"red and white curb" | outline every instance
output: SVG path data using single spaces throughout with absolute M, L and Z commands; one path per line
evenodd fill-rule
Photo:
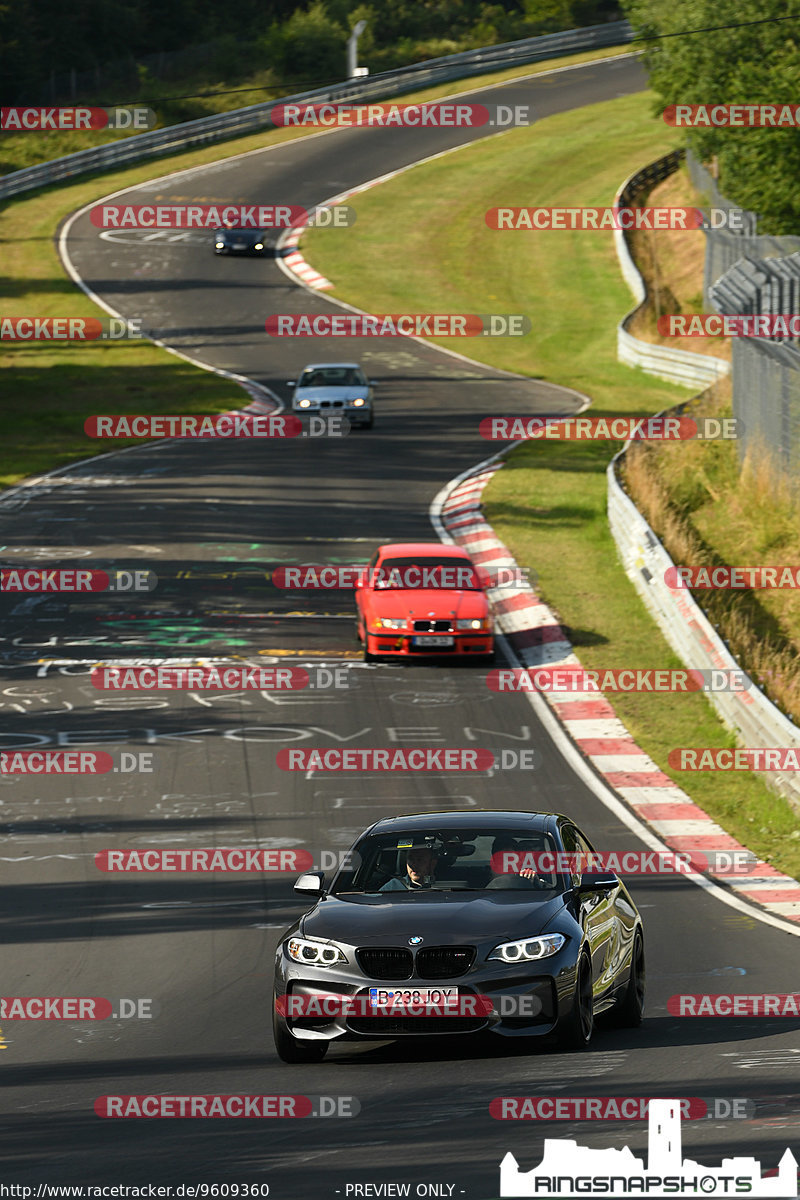
M 601 696 L 577 696 L 573 693 L 546 692 L 542 696 L 578 749 L 606 782 L 669 848 L 678 851 L 748 851 L 728 834 L 654 763 L 633 739 L 607 699 Z M 554 614 L 530 588 L 521 586 L 490 590 L 488 594 L 497 625 L 524 667 L 558 664 L 580 666 L 580 662 Z M 503 463 L 494 462 L 455 482 L 439 508 L 438 519 L 449 537 L 468 551 L 476 564 L 486 568 L 517 567 L 513 558 L 484 517 L 480 505 L 483 489 Z M 800 882 L 781 873 L 760 859 L 736 876 L 707 872 L 711 878 L 775 916 L 800 923 Z
M 292 230 L 286 238 L 282 240 L 281 247 L 292 247 L 291 251 L 279 260 L 306 285 L 317 290 L 331 289 L 334 285 L 307 263 L 300 251 L 296 249 L 305 226 Z

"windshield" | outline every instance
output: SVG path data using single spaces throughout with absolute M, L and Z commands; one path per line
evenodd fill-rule
M 548 834 L 527 829 L 499 829 L 485 826 L 468 830 L 448 831 L 446 826 L 434 834 L 427 830 L 402 834 L 368 836 L 355 846 L 350 865 L 341 871 L 332 884 L 332 894 L 378 894 L 386 892 L 397 894 L 424 890 L 471 891 L 519 890 L 540 895 L 561 890 L 561 881 L 554 869 L 555 844 Z
M 361 371 L 356 368 L 327 367 L 303 371 L 297 386 L 301 388 L 314 387 L 348 387 L 363 386 L 365 381 Z
M 385 559 L 370 572 L 370 583 L 376 589 L 409 590 L 417 589 L 482 590 L 475 567 L 468 558 L 403 557 Z

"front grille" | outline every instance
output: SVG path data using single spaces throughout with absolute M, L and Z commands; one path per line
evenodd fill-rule
M 432 947 L 419 950 L 416 957 L 416 974 L 422 979 L 446 979 L 458 977 L 466 973 L 474 962 L 476 951 L 474 947 Z
M 386 1017 L 364 1018 L 350 1018 L 346 1024 L 353 1032 L 379 1037 L 383 1036 L 460 1033 L 468 1033 L 475 1032 L 485 1027 L 487 1023 L 485 1018 L 471 1017 L 417 1018 L 409 1017 Z
M 429 632 L 444 633 L 452 631 L 452 624 L 448 618 L 443 620 L 415 620 L 413 624 L 415 632 Z
M 403 980 L 411 977 L 413 970 L 413 960 L 411 951 L 401 948 L 392 948 L 371 947 L 356 949 L 356 959 L 359 967 L 368 978 L 386 980 Z
M 336 400 L 332 401 L 328 400 L 320 400 L 319 403 L 319 407 L 324 408 L 334 407 L 337 408 L 341 408 L 344 406 L 344 402 L 340 400 Z

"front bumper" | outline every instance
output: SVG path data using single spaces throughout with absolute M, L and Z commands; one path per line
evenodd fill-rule
M 366 650 L 375 656 L 396 656 L 416 658 L 427 656 L 488 656 L 494 653 L 494 634 L 489 631 L 473 632 L 469 631 L 461 632 L 456 631 L 443 635 L 430 635 L 401 631 L 384 630 L 378 633 L 367 633 Z M 432 644 L 424 644 L 428 637 L 446 636 L 454 639 L 451 646 L 439 646 Z
M 292 1035 L 299 1040 L 376 1040 L 396 1038 L 494 1033 L 505 1038 L 546 1036 L 552 1032 L 571 1004 L 575 977 L 575 963 L 565 950 L 554 956 L 548 970 L 542 970 L 543 963 L 510 964 L 494 961 L 479 964 L 461 977 L 449 980 L 411 979 L 393 984 L 383 980 L 366 978 L 355 965 L 324 969 L 304 968 L 287 959 L 281 946 L 277 955 L 274 1002 L 281 1000 L 281 1009 Z M 486 1016 L 476 1001 L 473 1015 L 435 1016 L 363 1015 L 360 997 L 368 996 L 370 987 L 385 988 L 394 987 L 458 987 L 459 1000 L 480 996 L 490 997 L 494 1009 Z M 345 1012 L 332 1015 L 293 1016 L 291 997 L 319 998 L 324 995 L 342 997 Z M 348 997 L 355 1002 L 347 1006 Z

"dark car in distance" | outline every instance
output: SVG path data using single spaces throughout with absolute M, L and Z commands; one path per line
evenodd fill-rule
M 642 1020 L 645 984 L 644 938 L 641 918 L 623 882 L 613 873 L 579 869 L 595 850 L 570 818 L 555 813 L 470 810 L 400 816 L 377 821 L 360 836 L 327 888 L 321 872 L 300 876 L 294 888 L 315 903 L 279 940 L 275 963 L 273 1030 L 278 1057 L 288 1063 L 321 1061 L 332 1042 L 488 1033 L 521 1040 L 554 1034 L 564 1048 L 583 1049 L 590 1043 L 597 1015 L 609 1010 L 620 1024 L 636 1027 Z
M 252 254 L 259 255 L 268 253 L 271 249 L 267 240 L 267 231 L 249 228 L 240 228 L 224 227 L 214 231 L 213 238 L 214 254 Z

